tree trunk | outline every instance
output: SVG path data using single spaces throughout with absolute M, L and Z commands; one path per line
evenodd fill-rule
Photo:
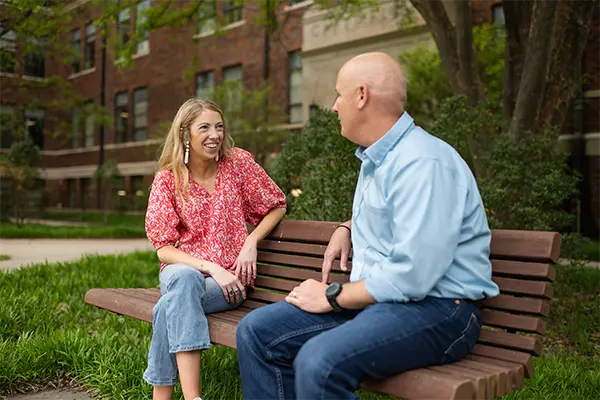
M 503 2 L 503 7 L 505 18 L 506 37 L 505 44 L 505 59 L 504 82 L 503 105 L 504 114 L 506 121 L 510 121 L 512 117 L 520 83 L 529 32 L 533 0 L 522 0 L 520 1 L 507 1 Z
M 521 80 L 513 114 L 510 124 L 509 133 L 513 138 L 519 138 L 525 131 L 533 131 L 542 105 L 551 47 L 551 40 L 547 39 L 552 36 L 557 5 L 556 1 L 538 1 L 534 3 L 529 34 Z
M 598 2 L 594 0 L 578 1 L 561 0 L 558 6 L 553 37 L 554 43 L 550 59 L 550 69 L 548 73 L 546 88 L 537 126 L 539 132 L 543 132 L 552 126 L 560 128 L 565 121 L 576 88 L 583 83 L 579 82 L 578 76 L 594 12 L 598 11 Z
M 456 3 L 457 9 L 457 19 L 456 23 L 457 41 L 457 53 L 459 73 L 459 83 L 462 88 L 462 93 L 466 95 L 472 101 L 478 101 L 483 100 L 484 96 L 483 86 L 481 81 L 473 44 L 473 30 L 471 6 L 468 0 L 463 0 Z
M 462 88 L 459 81 L 459 68 L 458 55 L 456 47 L 456 31 L 449 19 L 443 4 L 441 1 L 416 0 L 410 0 L 415 9 L 421 14 L 430 30 L 438 49 L 443 66 L 451 87 L 455 93 L 462 93 Z

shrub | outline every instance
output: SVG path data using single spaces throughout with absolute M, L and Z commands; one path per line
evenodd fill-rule
M 356 145 L 341 136 L 339 121 L 334 113 L 321 108 L 310 120 L 300 135 L 294 137 L 284 145 L 271 174 L 287 195 L 289 211 L 288 216 L 294 219 L 311 219 L 331 221 L 339 221 L 348 220 L 351 215 L 352 202 L 361 161 L 355 155 Z M 301 193 L 295 197 L 295 189 L 300 189 Z

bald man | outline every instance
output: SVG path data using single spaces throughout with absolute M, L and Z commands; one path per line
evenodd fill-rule
M 323 281 L 307 280 L 290 292 L 285 301 L 260 308 L 248 314 L 237 328 L 237 351 L 245 399 L 354 399 L 361 382 L 382 379 L 407 370 L 456 361 L 469 353 L 480 336 L 481 314 L 473 302 L 499 294 L 498 286 L 492 281 L 489 257 L 491 235 L 480 195 L 470 169 L 452 147 L 418 127 L 405 109 L 407 81 L 400 65 L 386 53 L 367 53 L 351 59 L 339 71 L 336 84 L 337 98 L 332 110 L 338 114 L 342 136 L 359 145 L 356 154 L 362 163 L 354 199 L 351 221 L 341 224 L 331 237 L 323 262 Z M 351 245 L 353 250 L 352 268 L 349 284 L 328 283 L 333 260 L 337 257 L 345 270 Z

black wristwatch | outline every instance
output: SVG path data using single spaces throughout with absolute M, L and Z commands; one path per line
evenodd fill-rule
M 344 309 L 338 304 L 337 300 L 337 296 L 341 293 L 342 289 L 342 284 L 338 282 L 335 282 L 330 284 L 327 288 L 325 292 L 327 299 L 335 312 L 339 312 Z

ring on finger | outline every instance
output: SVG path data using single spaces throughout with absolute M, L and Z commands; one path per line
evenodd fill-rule
M 290 294 L 290 296 L 296 298 L 296 292 L 294 291 L 293 290 Z

